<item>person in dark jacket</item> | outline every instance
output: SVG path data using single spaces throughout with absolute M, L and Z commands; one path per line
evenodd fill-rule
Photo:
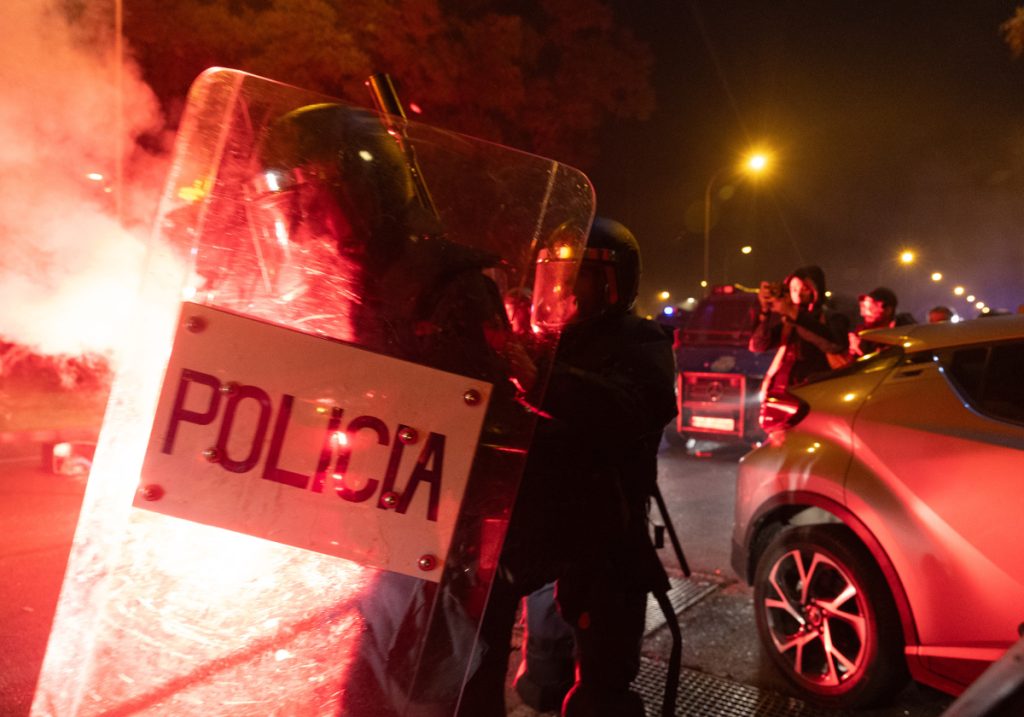
M 865 331 L 915 323 L 913 317 L 905 313 L 896 313 L 898 302 L 895 292 L 885 287 L 879 287 L 859 297 L 859 309 L 862 320 L 848 336 L 850 353 L 854 358 L 872 353 L 880 348 L 881 344 L 861 338 L 861 334 Z
M 847 355 L 848 321 L 843 315 L 825 308 L 825 275 L 820 267 L 811 265 L 796 269 L 776 291 L 766 282 L 762 283 L 759 293 L 761 308 L 756 326 L 749 342 L 749 350 L 756 352 L 776 351 L 776 355 L 766 374 L 762 387 L 762 397 L 783 394 L 789 387 L 801 384 L 814 374 L 831 370 L 828 354 Z
M 487 652 L 464 692 L 459 714 L 465 717 L 504 717 L 504 688 L 512 630 L 521 598 L 554 581 L 555 597 L 560 616 L 572 627 L 576 650 L 575 682 L 561 707 L 563 716 L 640 717 L 645 714 L 642 698 L 629 687 L 638 673 L 648 591 L 668 589 L 667 577 L 649 537 L 648 502 L 655 489 L 657 452 L 662 432 L 676 412 L 673 386 L 674 366 L 670 338 L 658 325 L 631 313 L 638 289 L 640 262 L 638 243 L 628 229 L 614 221 L 598 218 L 594 222 L 574 290 L 575 312 L 562 334 L 543 406 L 544 414 L 532 445 L 480 633 Z

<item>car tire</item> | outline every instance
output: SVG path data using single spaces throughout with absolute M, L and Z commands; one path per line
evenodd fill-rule
M 902 629 L 896 607 L 883 575 L 870 554 L 846 526 L 834 524 L 786 528 L 777 534 L 758 558 L 753 586 L 755 615 L 761 645 L 788 680 L 810 701 L 841 708 L 862 708 L 895 696 L 908 680 Z

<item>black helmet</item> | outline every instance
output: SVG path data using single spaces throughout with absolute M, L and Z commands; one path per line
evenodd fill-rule
M 411 234 L 430 233 L 436 226 L 427 220 L 416 200 L 412 177 L 399 146 L 373 112 L 338 104 L 324 103 L 305 106 L 283 115 L 270 124 L 258 150 L 257 167 L 248 185 L 248 196 L 253 205 L 274 206 L 275 221 L 294 227 L 299 221 L 324 230 L 321 234 L 332 236 L 341 255 L 353 251 L 366 255 L 366 261 L 387 260 Z
M 585 240 L 578 228 L 568 224 L 558 227 L 538 254 L 533 293 L 532 323 L 537 331 L 556 330 L 571 322 L 585 320 L 612 310 L 626 312 L 634 305 L 638 291 L 640 271 L 640 257 L 638 243 L 630 231 L 618 222 L 606 218 L 596 217 Z
M 641 266 L 640 252 L 638 242 L 630 230 L 618 222 L 604 217 L 596 217 L 589 233 L 585 252 L 583 257 L 584 267 L 590 264 L 595 264 L 605 269 L 606 295 L 607 308 L 625 311 L 632 309 L 638 295 Z

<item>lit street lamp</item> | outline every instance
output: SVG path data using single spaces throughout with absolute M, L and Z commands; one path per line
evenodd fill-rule
M 711 197 L 713 185 L 723 172 L 730 169 L 733 165 L 725 165 L 712 174 L 706 185 L 704 201 L 704 246 L 702 287 L 709 287 L 710 226 L 711 204 Z M 746 160 L 740 168 L 740 173 L 745 173 L 753 175 L 759 174 L 767 169 L 769 162 L 769 157 L 762 153 L 752 153 Z

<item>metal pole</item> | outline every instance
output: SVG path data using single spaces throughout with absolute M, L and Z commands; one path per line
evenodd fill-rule
M 704 212 L 704 242 L 703 263 L 702 286 L 706 288 L 709 286 L 709 243 L 710 221 L 711 197 L 711 191 L 713 182 L 716 175 L 712 175 L 706 186 Z
M 395 139 L 406 158 L 406 163 L 412 179 L 416 195 L 423 208 L 431 212 L 434 217 L 439 219 L 439 214 L 428 187 L 421 173 L 415 150 L 406 133 L 407 118 L 390 76 L 385 73 L 376 73 L 368 78 L 365 83 L 371 94 L 387 130 Z M 388 119 L 389 115 L 402 121 L 396 123 Z
M 658 507 L 681 569 L 685 577 L 690 577 L 691 571 L 682 549 L 682 547 L 677 535 L 659 486 L 655 482 L 653 496 Z
M 116 217 L 119 225 L 123 222 L 123 189 L 124 173 L 123 169 L 124 149 L 124 124 L 123 69 L 124 58 L 123 41 L 123 9 L 122 0 L 115 0 L 114 36 L 115 42 L 114 62 L 115 78 L 115 178 L 114 184 Z
M 710 240 L 711 198 L 711 194 L 714 183 L 719 176 L 727 167 L 721 167 L 711 175 L 706 186 L 704 201 L 704 244 L 703 267 L 703 284 L 704 288 L 710 287 L 709 268 Z

